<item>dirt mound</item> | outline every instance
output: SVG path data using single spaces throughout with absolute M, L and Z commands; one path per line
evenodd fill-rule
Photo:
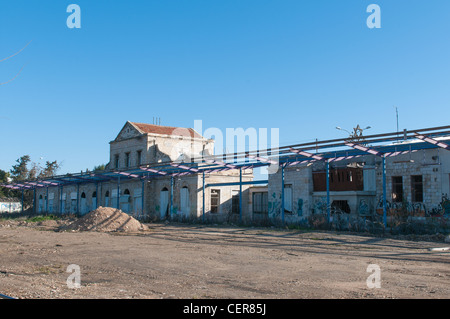
M 148 230 L 148 227 L 129 215 L 118 209 L 107 207 L 99 207 L 62 229 L 60 230 L 69 231 L 87 231 L 110 232 L 135 232 Z

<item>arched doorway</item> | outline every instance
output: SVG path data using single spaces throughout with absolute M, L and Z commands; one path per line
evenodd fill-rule
M 123 212 L 128 213 L 130 212 L 130 202 L 129 204 L 130 198 L 130 193 L 129 189 L 125 189 L 123 194 L 120 199 L 120 208 Z
M 95 210 L 97 207 L 97 193 L 95 190 L 92 195 L 92 205 L 91 210 Z
M 88 211 L 87 201 L 86 198 L 86 194 L 83 192 L 81 195 L 80 204 L 81 214 L 83 215 L 87 213 Z
M 104 202 L 105 207 L 109 207 L 109 199 L 110 195 L 109 191 L 106 191 L 105 196 L 105 204 Z
M 38 207 L 38 211 L 40 214 L 43 210 L 43 195 L 39 195 Z

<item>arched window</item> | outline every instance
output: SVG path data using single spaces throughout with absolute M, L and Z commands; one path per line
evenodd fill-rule
M 130 195 L 130 191 L 127 189 L 124 190 L 124 195 Z
M 86 194 L 84 192 L 81 194 L 81 198 L 86 198 Z
M 97 194 L 95 190 L 92 195 L 93 198 L 96 198 L 97 196 Z

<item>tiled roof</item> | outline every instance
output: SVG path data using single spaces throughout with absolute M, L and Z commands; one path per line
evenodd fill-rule
M 150 124 L 143 123 L 129 122 L 133 125 L 143 133 L 148 133 L 166 135 L 183 136 L 188 137 L 201 138 L 203 137 L 194 130 L 195 129 L 189 128 L 172 127 Z

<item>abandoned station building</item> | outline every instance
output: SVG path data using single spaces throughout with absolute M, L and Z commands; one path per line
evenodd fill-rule
M 447 198 L 450 193 L 450 147 L 446 142 L 450 139 L 448 131 L 423 129 L 424 133 L 420 135 L 415 131 L 406 132 L 403 140 L 389 133 L 381 146 L 370 146 L 368 142 L 357 144 L 343 138 L 341 144 L 329 144 L 325 142 L 314 150 L 312 145 L 302 145 L 288 149 L 287 155 L 279 156 L 279 164 L 276 171 L 268 175 L 267 180 L 257 181 L 253 180 L 253 168 L 264 166 L 271 157 L 258 159 L 249 165 L 249 160 L 234 164 L 217 161 L 196 163 L 190 159 L 211 156 L 214 152 L 214 140 L 205 138 L 193 129 L 178 128 L 155 125 L 127 122 L 114 140 L 110 142 L 110 159 L 105 171 L 59 176 L 40 182 L 40 187 L 35 187 L 35 209 L 41 212 L 67 212 L 84 214 L 100 206 L 116 207 L 129 214 L 157 219 L 193 220 L 201 218 L 212 221 L 227 221 L 240 219 L 245 222 L 271 220 L 295 223 L 304 221 L 313 214 L 343 214 L 348 216 L 374 218 L 404 212 L 416 217 L 450 214 L 450 203 Z M 373 139 L 375 144 L 381 139 Z
M 194 173 L 198 168 L 190 168 L 192 174 L 174 173 L 150 168 L 153 166 L 166 163 L 172 163 L 169 168 L 175 171 L 176 167 L 174 163 L 188 161 L 192 158 L 211 154 L 214 150 L 214 140 L 202 137 L 193 129 L 181 128 L 130 122 L 128 121 L 114 140 L 110 142 L 110 160 L 104 171 L 69 175 L 53 178 L 45 188 L 38 188 L 36 194 L 39 212 L 79 213 L 83 215 L 100 206 L 118 208 L 137 217 L 145 216 L 154 219 L 164 219 L 191 220 L 203 215 L 203 175 Z M 206 181 L 210 185 L 226 182 L 235 185 L 213 186 L 205 188 L 205 207 L 209 220 L 225 220 L 238 211 L 239 207 L 240 173 L 232 170 L 218 170 L 208 173 Z M 245 169 L 242 174 L 242 181 L 247 182 L 253 179 L 252 169 Z M 60 186 L 57 180 L 66 182 L 67 186 Z M 241 191 L 246 193 L 248 186 L 244 186 Z M 143 178 L 136 178 L 139 173 Z M 157 174 L 151 178 L 145 178 Z
M 352 157 L 338 161 L 333 161 L 336 157 L 330 159 L 329 166 L 329 187 L 327 203 L 326 162 L 318 161 L 300 165 L 296 164 L 284 167 L 284 184 L 281 170 L 275 174 L 269 175 L 268 187 L 260 191 L 267 191 L 268 203 L 266 211 L 271 219 L 280 219 L 281 213 L 282 184 L 284 185 L 284 218 L 287 223 L 301 221 L 312 214 L 327 214 L 327 208 L 329 204 L 331 214 L 347 215 L 353 217 L 366 217 L 383 216 L 383 167 L 382 158 L 376 155 L 369 154 Z M 385 175 L 386 205 L 388 218 L 401 214 L 419 218 L 434 215 L 450 214 L 450 202 L 447 197 L 450 192 L 450 151 L 437 148 L 426 149 L 396 152 L 400 154 L 385 159 Z M 403 150 L 410 143 L 402 143 Z M 391 144 L 391 149 L 400 146 Z M 390 153 L 396 155 L 394 151 Z

